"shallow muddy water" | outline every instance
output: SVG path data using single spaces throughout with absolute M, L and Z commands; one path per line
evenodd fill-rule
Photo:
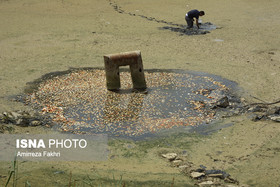
M 116 92 L 108 91 L 106 87 L 105 71 L 101 69 L 81 69 L 57 73 L 51 73 L 29 84 L 33 91 L 28 88 L 25 90 L 31 91 L 25 99 L 25 103 L 30 105 L 44 115 L 50 115 L 54 124 L 54 128 L 67 132 L 75 133 L 79 134 L 84 133 L 89 133 L 96 134 L 103 133 L 107 134 L 111 137 L 128 137 L 134 139 L 139 139 L 147 137 L 151 137 L 167 131 L 182 131 L 185 127 L 192 126 L 196 126 L 210 122 L 217 118 L 214 111 L 209 106 L 219 98 L 226 94 L 233 93 L 237 86 L 234 82 L 222 78 L 217 76 L 199 72 L 194 72 L 178 70 L 146 70 L 145 75 L 148 88 L 145 92 L 134 92 L 132 88 L 131 80 L 129 72 L 125 69 L 121 72 L 121 82 L 122 86 L 120 90 Z
M 203 23 L 200 25 L 200 29 L 197 29 L 195 25 L 194 28 L 188 29 L 183 25 L 177 25 L 180 27 L 172 26 L 167 26 L 161 27 L 158 29 L 163 30 L 170 30 L 170 31 L 179 33 L 181 35 L 201 35 L 205 34 L 210 33 L 210 31 L 217 29 L 217 26 L 209 22 L 205 23 Z

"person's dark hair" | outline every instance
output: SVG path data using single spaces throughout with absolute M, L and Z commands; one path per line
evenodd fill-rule
M 205 15 L 205 12 L 204 11 L 200 11 L 201 16 L 202 15 Z

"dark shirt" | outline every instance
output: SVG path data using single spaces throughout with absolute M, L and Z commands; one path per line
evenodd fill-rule
M 199 19 L 200 13 L 199 11 L 195 9 L 196 10 L 192 10 L 187 13 L 189 18 L 192 19 L 194 18 Z

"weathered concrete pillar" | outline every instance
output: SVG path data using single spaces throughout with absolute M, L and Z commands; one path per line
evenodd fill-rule
M 119 66 L 130 66 L 131 75 L 132 79 L 133 87 L 135 89 L 140 89 L 138 90 L 146 89 L 146 83 L 144 73 L 142 60 L 140 51 L 133 51 L 131 52 L 127 52 L 116 54 L 105 55 L 104 58 L 107 86 L 107 90 L 116 90 L 120 89 L 121 85 L 120 84 L 120 79 Z

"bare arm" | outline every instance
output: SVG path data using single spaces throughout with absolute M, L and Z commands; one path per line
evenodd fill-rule
M 196 19 L 196 23 L 198 30 L 199 28 L 199 26 L 198 19 Z

